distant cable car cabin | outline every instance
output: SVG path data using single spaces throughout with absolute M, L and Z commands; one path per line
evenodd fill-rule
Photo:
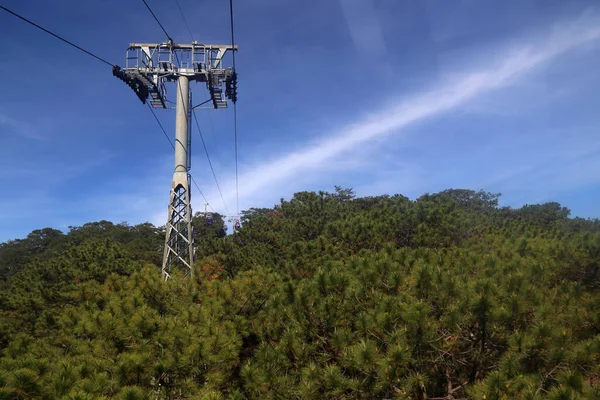
M 208 203 L 206 203 L 205 206 L 204 214 L 205 216 L 205 225 L 212 225 L 214 221 L 213 215 L 207 211 Z
M 241 224 L 239 219 L 237 219 L 236 221 L 235 219 L 234 228 L 235 230 L 239 230 L 241 228 Z

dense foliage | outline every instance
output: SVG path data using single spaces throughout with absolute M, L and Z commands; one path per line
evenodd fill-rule
M 160 274 L 164 230 L 148 224 L 131 226 L 103 221 L 73 228 L 66 234 L 49 228 L 32 232 L 27 238 L 0 244 L 0 399 L 197 399 L 459 399 L 546 399 L 600 399 L 600 221 L 569 218 L 569 210 L 556 203 L 526 206 L 520 209 L 499 208 L 497 194 L 453 189 L 411 201 L 402 195 L 356 198 L 351 190 L 337 187 L 334 193 L 301 192 L 271 209 L 250 209 L 244 213 L 242 230 L 226 237 L 221 215 L 208 227 L 199 213 L 193 222 L 197 246 L 196 275 L 191 279 L 174 278 L 164 283 Z

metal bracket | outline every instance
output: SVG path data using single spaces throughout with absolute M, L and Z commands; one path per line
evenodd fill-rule
M 123 71 L 127 77 L 141 87 L 142 95 L 147 91 L 151 98 L 150 103 L 154 108 L 166 108 L 167 97 L 164 82 L 175 81 L 180 76 L 186 76 L 191 80 L 198 82 L 206 82 L 214 108 L 227 108 L 227 103 L 223 95 L 223 86 L 225 86 L 225 97 L 231 99 L 235 103 L 237 99 L 237 75 L 233 69 L 223 67 L 225 54 L 228 50 L 237 51 L 237 46 L 193 43 L 189 44 L 175 44 L 169 42 L 160 44 L 137 43 L 131 43 L 126 53 L 126 65 Z

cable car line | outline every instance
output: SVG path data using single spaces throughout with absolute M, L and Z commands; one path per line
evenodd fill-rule
M 236 213 L 239 214 L 239 193 L 238 170 L 238 155 L 237 132 L 237 113 L 236 106 L 235 103 L 233 108 L 234 118 L 234 136 L 235 158 L 235 164 L 236 186 Z
M 178 0 L 175 0 L 176 4 L 181 15 L 188 32 L 191 40 L 194 41 L 193 36 L 191 32 L 191 30 L 188 24 L 184 14 Z
M 211 99 L 208 99 L 200 103 L 195 106 L 191 107 L 192 110 L 205 104 L 212 101 Z
M 0 4 L 0 8 L 18 18 L 47 33 L 58 39 L 83 52 L 108 65 L 112 67 L 115 65 L 102 58 L 96 55 L 87 50 L 52 32 L 46 29 L 24 17 L 16 13 L 1 5 Z
M 209 153 L 204 140 L 194 109 L 194 108 L 199 106 L 207 102 L 207 101 L 190 108 L 194 117 L 197 128 L 200 135 L 210 168 L 214 178 L 218 190 L 224 206 L 229 215 L 229 210 L 226 204 L 211 161 L 210 158 Z M 147 0 L 142 0 L 167 37 L 172 43 L 172 40 L 170 36 L 163 26 L 146 1 Z M 202 193 L 195 182 L 192 176 L 192 179 L 208 205 L 212 208 L 212 207 L 206 198 Z M 237 190 L 237 143 L 236 141 L 236 192 Z M 187 27 L 187 22 L 177 0 L 178 7 Z M 188 25 L 188 32 L 193 41 L 193 37 Z M 175 53 L 178 63 L 180 63 L 177 53 Z M 235 112 L 235 102 L 234 104 L 234 114 Z M 239 205 L 238 207 L 238 215 L 239 213 Z M 187 110 L 184 110 L 186 113 L 187 115 Z M 235 52 L 233 52 L 233 53 L 235 57 Z M 178 89 L 181 91 L 181 88 Z
M 171 37 L 170 37 L 165 29 L 152 10 L 146 1 L 147 0 L 142 0 L 145 5 L 161 28 L 169 40 L 172 41 Z
M 1 9 L 46 33 L 79 50 L 104 63 L 115 68 L 115 64 L 111 63 L 105 59 L 83 48 L 60 36 L 26 18 L 11 10 L 1 5 L 0 8 Z M 153 109 L 148 104 L 148 106 L 161 130 L 173 149 L 175 148 L 173 143 L 169 137 Z M 193 176 L 189 175 L 196 188 L 208 206 L 212 208 L 205 196 L 199 187 Z M 145 0 L 143 0 L 146 5 L 161 27 L 166 35 L 166 32 L 163 27 L 147 4 Z
M 209 108 L 208 112 L 209 124 L 214 143 L 215 143 L 216 152 L 218 157 L 220 153 L 218 146 L 218 144 L 215 133 L 214 132 L 214 128 L 212 118 L 211 110 Z
M 228 214 L 230 213 L 225 201 L 219 184 L 210 158 L 200 127 L 195 111 L 196 110 L 192 110 L 192 114 L 194 118 L 197 129 L 200 135 L 204 150 L 213 176 L 218 190 L 224 206 L 227 213 Z
M 191 108 L 196 125 L 202 141 L 206 156 L 218 190 L 227 214 L 231 214 L 229 210 L 224 199 L 215 171 L 212 164 L 206 144 L 195 112 L 195 108 L 199 107 L 211 101 L 211 98 L 204 101 Z M 180 5 L 179 0 L 175 0 L 177 6 L 184 23 L 187 29 L 189 35 L 192 42 L 194 41 L 193 35 L 190 28 L 184 13 Z M 208 109 L 210 122 L 211 132 L 215 143 L 215 147 L 217 147 L 217 158 L 219 154 L 217 143 L 212 124 L 212 119 L 210 113 L 210 109 Z
M 218 143 L 215 135 L 214 130 L 211 113 L 211 109 L 209 108 L 207 109 L 209 118 L 211 133 L 215 144 L 217 156 L 218 157 L 220 153 L 218 149 Z M 182 18 L 187 29 L 191 40 L 194 41 L 193 35 L 190 28 L 186 18 L 179 3 L 179 0 L 175 0 L 176 3 Z M 210 98 L 196 105 L 191 107 L 192 110 L 210 102 L 212 102 Z M 202 137 L 202 132 L 200 136 Z M 207 156 L 208 158 L 208 153 Z M 210 164 L 210 159 L 209 162 Z
M 195 186 L 205 201 L 208 206 L 209 207 L 214 211 L 212 212 L 216 212 L 212 206 L 208 201 L 200 189 L 193 176 L 190 173 L 190 177 Z
M 163 26 L 146 1 L 147 0 L 142 0 L 146 6 L 167 37 L 170 42 L 173 43 L 172 39 Z M 211 208 L 215 212 L 216 212 L 203 193 L 200 189 L 193 176 L 188 169 L 188 173 L 192 181 L 201 195 L 205 201 L 207 206 Z M 178 64 L 181 65 L 178 55 L 174 53 L 177 59 Z M 217 181 L 217 186 L 219 190 L 219 193 L 221 193 L 220 188 Z M 184 110 L 185 114 L 188 114 L 188 109 Z M 180 95 L 182 96 L 181 88 L 179 86 Z M 212 165 L 209 157 L 209 162 L 212 170 Z M 193 111 L 192 107 L 189 109 Z M 204 141 L 202 137 L 203 145 Z M 224 204 L 227 210 L 225 203 Z M 214 176 L 214 169 L 213 174 Z M 207 154 L 208 157 L 208 151 Z M 216 175 L 215 178 L 216 181 Z
M 207 206 L 214 210 L 200 188 L 199 187 L 192 174 L 188 170 L 189 177 L 204 200 Z M 145 0 L 142 0 L 150 12 L 165 34 L 167 36 L 168 40 L 172 42 L 172 40 L 170 36 L 167 32 L 150 7 Z M 151 107 L 149 106 L 154 116 L 162 130 L 174 149 L 175 148 L 172 142 L 166 133 L 166 132 Z M 186 114 L 187 114 L 187 110 L 184 110 Z M 180 92 L 181 95 L 181 88 L 179 88 Z M 180 64 L 179 58 L 178 63 Z M 174 54 L 177 56 L 177 53 Z
M 234 126 L 234 135 L 235 157 L 235 168 L 236 190 L 236 212 L 239 216 L 239 191 L 238 168 L 238 151 L 237 128 L 237 109 L 236 105 L 237 101 L 237 96 L 233 102 Z M 229 0 L 230 16 L 231 40 L 232 46 L 233 48 L 235 44 L 234 35 L 234 23 L 233 4 L 233 0 Z M 233 51 L 232 58 L 233 69 L 235 77 L 237 73 L 236 70 L 235 51 Z M 237 84 L 237 77 L 236 79 L 236 86 Z
M 166 131 L 162 125 L 153 109 L 150 104 L 147 104 L 154 117 L 162 131 L 164 135 L 170 144 L 173 149 L 175 149 L 175 147 L 172 141 L 166 132 Z
M 173 149 L 175 149 L 175 147 L 172 141 L 169 137 L 167 133 L 162 124 L 158 118 L 156 114 L 150 105 L 148 105 L 148 107 L 152 113 L 154 117 L 162 131 L 165 137 L 168 141 Z M 207 204 L 209 206 L 212 208 L 202 191 L 200 189 L 198 185 L 192 175 L 190 173 L 190 177 L 195 185 L 200 194 Z
M 231 38 L 232 48 L 235 44 L 234 35 L 234 23 L 233 4 L 233 0 L 229 0 L 230 16 L 230 20 Z M 234 71 L 236 69 L 235 56 L 235 50 L 232 55 L 233 67 Z

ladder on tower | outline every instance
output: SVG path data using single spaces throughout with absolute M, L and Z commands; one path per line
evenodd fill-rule
M 132 71 L 127 71 L 128 75 L 138 79 L 148 88 L 148 93 L 150 97 L 150 103 L 153 108 L 167 108 L 165 103 L 164 98 L 158 86 L 144 75 L 134 70 Z
M 151 98 L 150 103 L 153 108 L 166 108 L 166 105 L 163 98 L 158 92 L 159 91 L 153 90 L 155 91 L 149 91 L 149 94 Z
M 219 109 L 228 108 L 227 103 L 225 99 L 223 97 L 222 89 L 220 88 L 211 88 L 211 97 L 213 105 L 215 109 Z

